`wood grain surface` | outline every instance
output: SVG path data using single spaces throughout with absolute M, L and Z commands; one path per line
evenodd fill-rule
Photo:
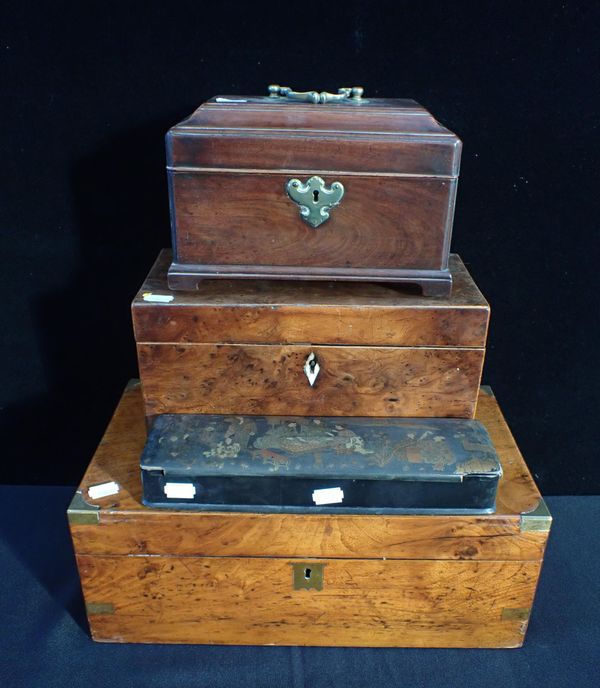
M 128 387 L 79 488 L 85 500 L 98 507 L 98 523 L 70 524 L 92 634 L 95 640 L 117 642 L 436 647 L 518 647 L 523 643 L 548 533 L 521 529 L 522 516 L 537 507 L 540 496 L 492 395 L 481 391 L 477 417 L 485 424 L 501 458 L 504 474 L 500 482 L 496 514 L 473 516 L 361 516 L 256 514 L 170 511 L 145 508 L 140 503 L 139 456 L 145 440 L 144 417 L 139 385 L 135 382 Z M 324 565 L 323 589 L 294 589 L 291 563 L 309 566 Z M 87 488 L 114 479 L 119 485 L 119 493 L 92 501 Z
M 484 357 L 482 349 L 437 349 L 422 347 L 373 347 L 284 345 L 137 344 L 138 360 L 147 416 L 165 413 L 206 413 L 274 415 L 383 416 L 473 418 Z M 306 360 L 312 352 L 316 355 L 321 370 L 314 385 L 310 386 L 303 369 Z
M 281 283 L 271 287 L 262 282 L 223 281 L 223 291 L 207 283 L 198 292 L 179 294 L 168 290 L 165 276 L 169 253 L 163 252 L 133 303 L 132 309 L 147 415 L 176 412 L 312 415 L 352 415 L 472 417 L 483 363 L 489 308 L 458 257 L 452 257 L 451 266 L 457 281 L 452 297 L 423 299 L 386 285 L 326 285 Z M 322 368 L 314 388 L 309 386 L 303 371 L 304 361 L 314 351 Z M 166 299 L 167 303 L 148 302 L 148 296 Z M 339 343 L 359 346 L 333 346 Z
M 496 513 L 476 516 L 368 516 L 305 514 L 263 514 L 172 511 L 146 508 L 141 503 L 139 459 L 146 437 L 143 406 L 139 384 L 134 383 L 126 391 L 79 487 L 85 499 L 100 508 L 98 525 L 70 525 L 76 551 L 81 554 L 115 554 L 260 557 L 316 557 L 409 559 L 430 558 L 456 560 L 541 560 L 548 533 L 521 530 L 521 515 L 532 511 L 538 504 L 540 495 L 493 396 L 484 390 L 480 392 L 476 416 L 487 428 L 502 463 L 503 475 L 499 482 Z M 115 480 L 121 486 L 118 494 L 95 500 L 89 499 L 88 487 Z
M 293 589 L 291 562 L 280 559 L 165 557 L 104 557 L 79 555 L 78 562 L 87 604 L 111 613 L 89 614 L 94 639 L 127 642 L 289 645 L 444 647 L 516 647 L 522 643 L 541 562 L 460 562 L 425 560 L 396 561 L 350 560 L 324 560 L 324 583 L 322 591 Z
M 167 136 L 168 166 L 276 170 L 312 170 L 314 174 L 326 170 L 444 176 L 457 177 L 460 161 L 461 143 L 457 136 L 444 127 L 424 108 L 414 101 L 387 99 L 372 99 L 359 105 L 338 103 L 317 105 L 252 98 L 241 104 L 238 97 L 238 103 L 212 101 L 202 105 L 188 118 L 171 129 Z
M 172 228 L 175 248 L 174 269 L 169 282 L 174 290 L 195 287 L 195 277 L 227 277 L 227 269 L 235 266 L 239 278 L 257 275 L 257 266 L 269 267 L 259 273 L 272 279 L 280 279 L 277 268 L 288 268 L 296 278 L 301 270 L 303 279 L 367 279 L 371 270 L 382 272 L 381 279 L 420 284 L 426 294 L 449 292 L 447 265 L 462 144 L 456 135 L 444 128 L 423 108 L 364 101 L 360 106 L 313 106 L 256 98 L 247 103 L 213 102 L 201 106 L 190 118 L 171 129 L 167 137 L 167 150 Z M 344 185 L 345 195 L 327 221 L 316 230 L 305 223 L 284 188 L 292 177 L 304 181 L 317 174 L 329 184 L 336 180 Z M 399 274 L 403 270 L 438 271 L 439 281 Z
M 265 130 L 231 131 L 221 128 L 190 133 L 173 131 L 168 134 L 167 159 L 171 169 L 285 171 L 294 176 L 302 174 L 323 176 L 338 172 L 355 172 L 361 174 L 413 175 L 452 178 L 457 176 L 460 163 L 461 143 L 455 137 L 441 138 L 435 135 L 407 136 L 340 134 L 314 133 L 307 137 L 302 131 L 295 134 Z
M 448 297 L 423 298 L 393 285 L 372 283 L 354 284 L 342 282 L 273 282 L 246 280 L 204 280 L 194 292 L 172 292 L 167 286 L 167 272 L 171 259 L 171 252 L 163 249 L 131 305 L 136 341 L 142 343 L 294 343 L 372 345 L 377 346 L 484 347 L 491 310 L 458 255 L 451 255 L 449 265 L 453 281 L 452 294 Z M 147 300 L 149 294 L 171 300 L 165 303 L 157 303 Z
M 358 129 L 361 133 L 409 135 L 432 134 L 451 135 L 450 131 L 441 125 L 423 106 L 410 99 L 374 99 L 358 104 L 330 103 L 312 104 L 261 98 L 252 97 L 252 102 L 238 103 L 218 102 L 216 97 L 203 104 L 190 116 L 173 129 L 178 132 L 218 129 L 233 130 L 273 130 L 341 133 L 345 132 L 356 133 Z
M 279 174 L 172 173 L 171 187 L 174 212 L 177 263 L 183 263 L 354 268 L 361 267 L 419 269 L 446 269 L 448 256 L 444 235 L 451 231 L 456 180 L 334 175 L 324 179 L 329 184 L 336 180 L 344 184 L 345 194 L 339 206 L 331 211 L 330 219 L 315 229 L 301 219 L 298 205 L 287 196 L 284 185 L 295 175 Z
M 366 283 L 373 282 L 386 283 L 417 290 L 424 297 L 441 296 L 450 295 L 452 284 L 449 269 L 433 270 L 361 267 L 318 267 L 244 264 L 188 263 L 172 262 L 168 272 L 168 284 L 171 289 L 177 291 L 195 291 L 205 280 L 224 279 L 291 281 L 337 281 Z

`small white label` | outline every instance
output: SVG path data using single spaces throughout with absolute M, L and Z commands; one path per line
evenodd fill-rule
M 194 484 L 190 483 L 183 483 L 167 482 L 164 486 L 164 492 L 168 499 L 190 499 L 194 498 L 196 491 Z
M 148 302 L 165 303 L 169 303 L 174 300 L 174 296 L 172 295 L 153 294 L 152 292 L 144 292 L 143 295 L 143 300 Z
M 216 97 L 216 102 L 237 103 L 244 103 L 248 101 L 244 99 L 232 99 L 221 97 Z
M 312 494 L 313 500 L 316 506 L 329 504 L 340 503 L 343 501 L 344 495 L 343 490 L 337 486 L 333 488 L 327 488 L 314 490 Z
M 88 494 L 91 499 L 97 499 L 108 496 L 116 494 L 119 492 L 119 485 L 113 481 L 108 482 L 88 487 Z

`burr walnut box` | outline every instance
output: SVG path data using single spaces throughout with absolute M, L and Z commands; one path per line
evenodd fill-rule
M 171 289 L 194 289 L 199 280 L 209 277 L 407 282 L 419 285 L 425 294 L 447 294 L 452 286 L 448 260 L 461 149 L 458 137 L 438 123 L 428 111 L 412 100 L 362 97 L 361 89 L 342 89 L 340 94 L 294 93 L 288 88 L 272 86 L 268 97 L 220 96 L 211 99 L 167 133 L 167 156 L 174 255 L 168 281 Z
M 206 280 L 193 292 L 170 291 L 166 280 L 171 253 L 163 251 L 133 302 L 132 313 L 145 406 L 148 417 L 169 413 L 310 416 L 456 417 L 473 418 L 485 352 L 489 307 L 457 255 L 450 256 L 449 268 L 455 282 L 451 296 L 424 296 L 407 293 L 404 286 L 376 283 L 231 280 Z
M 550 528 L 550 517 L 490 390 L 482 390 L 476 416 L 487 429 L 502 463 L 495 513 L 475 515 L 402 515 L 253 513 L 155 509 L 143 506 L 138 462 L 147 437 L 140 386 L 128 387 L 70 506 L 68 515 L 92 637 L 99 641 L 118 642 L 286 645 L 446 647 L 518 647 L 523 643 Z

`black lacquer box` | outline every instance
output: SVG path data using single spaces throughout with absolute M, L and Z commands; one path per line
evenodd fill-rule
M 141 460 L 144 503 L 149 506 L 183 509 L 266 512 L 373 513 L 489 513 L 494 511 L 497 486 L 502 470 L 494 447 L 484 426 L 478 420 L 432 419 L 238 416 L 186 414 L 166 414 L 155 418 Z

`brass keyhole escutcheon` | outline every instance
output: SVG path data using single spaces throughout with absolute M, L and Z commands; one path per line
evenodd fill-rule
M 291 564 L 293 571 L 293 586 L 295 590 L 306 589 L 322 590 L 324 583 L 324 568 L 325 564 L 321 563 L 315 563 L 295 562 Z
M 313 176 L 305 182 L 295 178 L 288 181 L 285 186 L 288 197 L 299 206 L 301 218 L 314 229 L 329 219 L 331 210 L 339 205 L 345 193 L 344 186 L 338 181 L 334 181 L 329 187 L 320 176 Z

